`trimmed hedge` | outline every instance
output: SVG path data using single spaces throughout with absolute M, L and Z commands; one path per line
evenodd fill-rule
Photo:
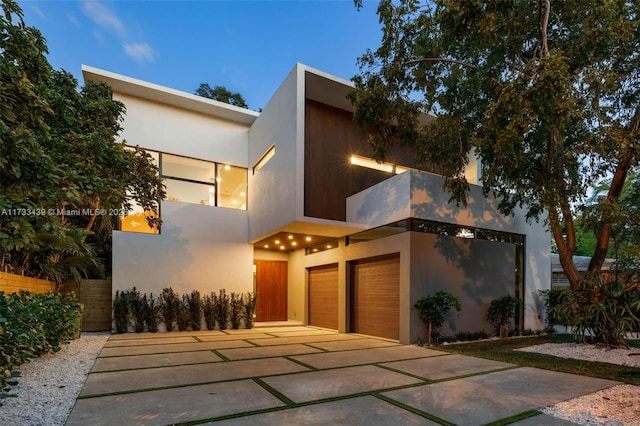
M 22 291 L 18 294 L 14 293 L 10 295 L 0 292 L 0 394 L 7 390 L 6 385 L 14 375 L 13 370 L 30 359 L 51 352 L 55 352 L 59 350 L 62 343 L 72 339 L 78 332 L 75 325 L 82 312 L 76 294 L 45 293 L 39 294 Z

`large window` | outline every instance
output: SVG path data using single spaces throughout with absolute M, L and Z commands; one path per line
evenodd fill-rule
M 167 194 L 167 200 L 237 209 L 246 210 L 247 188 L 247 169 L 235 166 L 161 153 L 160 158 L 160 168 Z
M 247 169 L 241 167 L 146 150 L 152 157 L 154 162 L 158 165 L 163 182 L 166 188 L 166 200 L 173 201 L 243 210 L 247 209 Z M 144 216 L 153 213 L 145 212 L 140 206 L 134 206 L 134 210 L 120 221 L 120 230 L 125 231 L 151 233 L 158 233 L 158 229 L 149 227 Z

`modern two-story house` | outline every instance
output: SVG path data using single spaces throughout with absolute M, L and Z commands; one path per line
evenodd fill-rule
M 144 147 L 157 161 L 167 189 L 167 199 L 161 202 L 160 213 L 163 223 L 160 229 L 150 229 L 136 212 L 120 221 L 120 229 L 113 234 L 113 291 L 135 287 L 144 292 L 158 294 L 166 286 L 184 294 L 196 289 L 204 294 L 224 288 L 229 292 L 258 291 L 257 321 L 296 320 L 308 325 L 387 338 L 408 343 L 424 337 L 424 328 L 413 305 L 421 297 L 444 288 L 460 298 L 463 308 L 460 317 L 453 317 L 444 333 L 488 329 L 486 311 L 491 300 L 509 293 L 524 301 L 517 323 L 522 328 L 542 329 L 542 305 L 537 291 L 550 287 L 549 236 L 542 223 L 526 223 L 521 213 L 506 217 L 497 212 L 495 200 L 482 196 L 480 163 L 473 157 L 465 173 L 472 186 L 467 208 L 449 204 L 436 169 L 422 170 L 413 169 L 413 152 L 395 148 L 384 165 L 371 160 L 366 131 L 352 124 L 352 107 L 346 96 L 353 86 L 347 81 L 297 63 L 260 113 L 89 67 L 83 67 L 84 80 L 100 80 L 112 85 L 114 97 L 127 105 L 122 135 L 128 145 Z

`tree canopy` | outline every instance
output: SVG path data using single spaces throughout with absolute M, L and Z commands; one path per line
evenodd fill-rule
M 598 207 L 590 212 L 597 236 L 589 271 L 595 274 L 600 270 L 607 252 L 613 229 L 631 217 L 620 201 L 631 168 L 638 163 L 640 115 L 640 3 L 636 1 L 576 1 L 382 0 L 377 9 L 383 32 L 380 48 L 368 51 L 359 59 L 360 73 L 354 79 L 355 122 L 369 127 L 376 158 L 382 160 L 390 144 L 408 144 L 417 147 L 417 164 L 435 162 L 446 177 L 444 188 L 451 192 L 452 199 L 464 203 L 468 189 L 463 171 L 472 150 L 481 156 L 484 192 L 497 195 L 502 213 L 511 213 L 516 206 L 525 206 L 529 220 L 546 218 L 558 249 L 561 263 L 574 290 L 584 285 L 583 277 L 576 269 L 571 258 L 576 249 L 575 220 L 577 209 L 588 198 L 588 189 L 604 178 L 611 179 L 607 190 L 596 200 Z M 419 116 L 425 113 L 436 115 L 427 125 L 418 125 Z
M 78 91 L 78 81 L 68 72 L 53 70 L 45 56 L 47 52 L 46 41 L 38 30 L 25 24 L 21 8 L 13 0 L 3 0 L 0 20 L 0 266 L 5 270 L 60 280 L 101 265 L 91 243 L 109 244 L 110 233 L 100 242 L 93 231 L 97 224 L 110 229 L 117 211 L 130 209 L 133 203 L 139 203 L 144 209 L 157 211 L 159 200 L 165 196 L 157 168 L 143 150 L 128 148 L 114 140 L 120 131 L 124 105 L 112 99 L 111 87 L 99 82 L 89 82 Z M 158 224 L 157 216 L 149 216 L 149 226 Z
M 219 101 L 232 105 L 244 108 L 248 108 L 247 104 L 243 96 L 237 92 L 231 92 L 225 87 L 216 85 L 212 88 L 208 83 L 201 83 L 195 92 L 196 95 Z

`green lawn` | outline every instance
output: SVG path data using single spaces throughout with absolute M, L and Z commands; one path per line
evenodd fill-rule
M 514 351 L 514 349 L 545 343 L 564 343 L 573 341 L 572 336 L 565 334 L 506 339 L 438 346 L 439 350 L 515 364 L 521 366 L 526 366 L 619 381 L 634 385 L 640 385 L 640 368 L 630 367 L 598 362 L 593 362 L 569 359 L 534 353 Z M 640 341 L 628 342 L 630 346 L 640 347 Z

